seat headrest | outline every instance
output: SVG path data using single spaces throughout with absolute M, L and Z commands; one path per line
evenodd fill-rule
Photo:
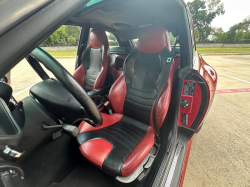
M 152 25 L 143 30 L 140 35 L 137 46 L 137 49 L 139 53 L 148 54 L 155 54 L 160 53 L 166 46 L 170 53 L 171 50 L 171 46 L 169 38 L 169 34 L 166 28 L 162 26 L 158 25 Z
M 100 48 L 101 48 L 102 45 L 106 45 L 107 47 L 108 41 L 107 36 L 104 30 L 99 28 L 93 28 L 90 33 L 89 36 L 89 45 L 90 47 L 95 49 Z

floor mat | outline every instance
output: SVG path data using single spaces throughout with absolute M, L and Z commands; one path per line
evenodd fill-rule
M 25 178 L 29 186 L 36 187 L 46 187 L 53 182 L 60 182 L 72 172 L 79 164 L 83 158 L 80 152 L 77 144 L 75 139 L 65 134 L 54 141 L 43 147 L 39 150 L 30 155 L 21 165 L 24 171 Z
M 96 167 L 89 163 L 82 163 L 75 169 L 60 183 L 53 183 L 48 187 L 119 187 L 117 186 L 119 185 L 115 184 L 115 180 L 114 178 L 109 176 Z

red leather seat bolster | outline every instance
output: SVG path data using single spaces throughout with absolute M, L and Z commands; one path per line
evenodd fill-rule
M 115 123 L 121 120 L 121 119 L 123 115 L 124 114 L 120 114 L 114 113 L 113 115 L 109 115 L 104 113 L 101 113 L 103 120 L 103 124 L 99 127 L 94 127 L 88 123 L 84 121 L 82 121 L 78 128 L 79 128 L 81 133 L 84 132 L 95 130 L 96 130 L 106 127 Z
M 105 46 L 104 49 L 105 50 L 103 55 L 103 59 L 102 66 L 101 70 L 94 84 L 93 90 L 94 89 L 96 89 L 103 86 L 105 82 L 106 77 L 108 69 L 110 57 L 109 48 L 108 46 Z
M 174 74 L 175 66 L 175 62 L 173 62 L 173 63 L 170 70 L 167 82 L 163 91 L 161 94 L 161 97 L 160 97 L 156 107 L 155 113 L 156 121 L 157 128 L 160 129 L 164 121 L 166 114 L 167 114 L 170 102 L 172 89 Z
M 107 141 L 103 139 L 92 139 L 94 140 L 87 141 L 80 145 L 80 150 L 83 155 L 86 158 L 95 165 L 99 168 L 102 169 L 102 165 L 105 159 L 108 155 L 112 149 L 112 145 Z
M 150 126 L 149 125 L 146 133 L 142 140 L 141 140 L 135 148 L 131 153 L 124 163 L 122 169 L 122 176 L 125 177 L 131 175 L 141 163 L 143 160 L 145 158 L 152 148 L 154 144 L 155 130 Z
M 113 110 L 117 113 L 123 114 L 123 108 L 126 95 L 127 90 L 127 86 L 125 80 L 123 72 L 113 85 L 109 93 L 109 100 Z
M 83 87 L 84 83 L 85 75 L 85 71 L 82 64 L 76 69 L 76 70 L 73 75 L 73 76 L 79 84 Z

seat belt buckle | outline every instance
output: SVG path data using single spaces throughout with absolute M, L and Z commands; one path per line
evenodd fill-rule
M 107 110 L 110 115 L 112 115 L 113 114 L 109 100 L 108 102 L 107 100 L 104 104 L 104 106 Z

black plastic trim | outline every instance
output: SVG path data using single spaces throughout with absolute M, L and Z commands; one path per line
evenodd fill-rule
M 97 95 L 98 96 L 104 96 L 108 94 L 111 87 L 111 85 L 107 85 L 109 86 L 103 86 L 93 90 L 89 92 L 87 92 L 88 95 L 91 99 L 95 99 Z
M 7 106 L 4 100 L 0 98 L 0 112 L 1 116 L 0 121 L 1 132 L 0 139 L 0 145 L 4 145 L 2 146 L 9 145 L 13 145 L 17 146 L 22 137 L 22 131 L 19 126 L 14 119 Z
M 1 4 L 0 9 L 0 16 L 1 20 L 0 25 L 0 36 L 20 22 L 24 20 L 33 13 L 37 11 L 43 7 L 55 0 L 23 0 L 21 1 L 9 0 Z
M 32 14 L 24 20 L 19 20 L 13 24 L 11 29 L 0 37 L 0 68 L 0 77 L 2 77 L 15 65 L 26 56 L 37 46 L 43 41 L 61 25 L 67 21 L 70 17 L 88 2 L 88 0 L 57 0 L 52 2 L 38 11 Z M 22 6 L 26 6 L 27 4 L 22 2 Z

